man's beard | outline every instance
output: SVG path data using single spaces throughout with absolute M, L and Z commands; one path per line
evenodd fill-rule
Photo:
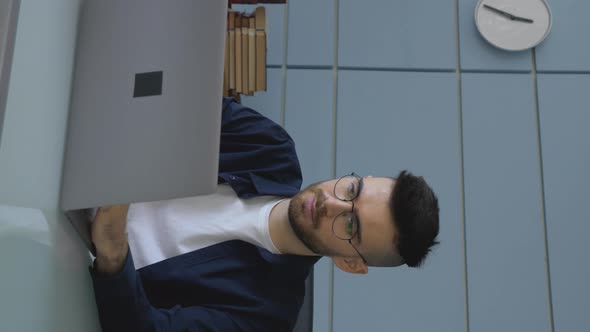
M 320 189 L 315 187 L 316 183 L 309 186 L 291 199 L 288 210 L 288 217 L 291 227 L 298 238 L 309 250 L 318 255 L 329 255 L 329 251 L 322 245 L 317 237 L 313 236 L 313 231 L 319 229 L 319 213 L 317 210 L 315 217 L 316 221 L 313 225 L 312 229 L 306 231 L 303 226 L 303 220 L 306 218 L 305 213 L 305 204 L 306 200 L 304 195 L 308 195 L 310 192 L 316 199 L 319 197 Z
M 301 224 L 298 220 L 301 220 L 304 216 L 302 212 L 302 206 L 304 203 L 301 196 L 301 192 L 299 194 L 291 199 L 288 210 L 288 216 L 289 222 L 295 234 L 300 241 L 311 251 L 316 254 L 319 254 L 317 249 L 312 240 L 311 237 L 306 234 Z

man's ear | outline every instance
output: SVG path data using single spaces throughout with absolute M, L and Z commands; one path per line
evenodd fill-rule
M 359 258 L 332 257 L 334 264 L 340 269 L 345 272 L 353 273 L 358 274 L 368 274 L 368 268 L 366 264 Z

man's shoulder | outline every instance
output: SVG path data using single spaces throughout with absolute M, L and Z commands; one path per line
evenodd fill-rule
M 259 134 L 263 134 L 282 141 L 286 139 L 292 142 L 291 138 L 281 125 L 275 122 L 254 109 L 236 102 L 233 98 L 225 98 L 223 103 L 222 118 L 222 133 L 232 133 L 249 134 L 254 133 Z
M 224 105 L 221 135 L 219 177 L 221 182 L 228 182 L 241 198 L 263 195 L 270 195 L 286 197 L 295 194 L 300 188 L 302 181 L 302 176 L 294 142 L 284 128 L 256 111 L 240 104 L 231 99 L 224 99 Z

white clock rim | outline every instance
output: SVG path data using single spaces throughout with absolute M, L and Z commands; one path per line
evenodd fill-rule
M 480 35 L 489 43 L 495 47 L 507 51 L 514 52 L 525 51 L 534 48 L 543 42 L 548 36 L 552 28 L 553 19 L 552 18 L 552 12 L 547 1 L 545 0 L 537 0 L 542 2 L 547 10 L 549 15 L 549 23 L 543 36 L 531 46 L 523 48 L 508 48 L 500 46 L 488 39 L 481 31 L 478 20 L 478 12 L 483 2 L 489 0 L 478 0 L 474 10 L 474 19 L 476 27 Z

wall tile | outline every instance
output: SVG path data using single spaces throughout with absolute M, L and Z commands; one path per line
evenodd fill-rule
M 463 86 L 463 102 L 465 200 L 470 327 L 474 331 L 548 331 L 548 292 L 545 272 L 543 231 L 540 200 L 540 182 L 535 111 L 531 76 L 526 74 L 464 74 L 462 78 Z
M 335 7 L 334 0 L 291 0 L 289 5 L 288 51 L 287 64 L 292 65 L 323 66 L 329 66 L 333 65 L 333 40 L 335 37 L 334 24 Z
M 411 1 L 399 0 L 367 0 L 363 1 L 353 0 L 340 0 L 339 19 L 339 66 L 404 68 L 423 69 L 455 69 L 456 65 L 455 11 L 454 0 L 440 0 L 436 1 L 420 0 Z
M 553 23 L 552 30 L 544 43 L 540 44 L 537 50 L 537 70 L 557 70 L 586 71 L 590 70 L 590 45 L 587 41 L 587 34 L 590 29 L 590 21 L 587 16 L 590 11 L 590 2 L 582 0 L 547 0 L 552 11 L 553 19 Z
M 539 99 L 547 223 L 553 304 L 554 308 L 555 331 L 577 331 L 590 330 L 590 323 L 588 316 L 590 305 L 590 288 L 587 283 L 590 278 L 590 261 L 588 257 L 590 246 L 587 237 L 590 232 L 590 211 L 587 206 L 590 195 L 590 179 L 587 174 L 590 169 L 590 134 L 588 130 L 590 123 L 590 98 L 588 94 L 590 83 L 590 75 L 539 75 Z

